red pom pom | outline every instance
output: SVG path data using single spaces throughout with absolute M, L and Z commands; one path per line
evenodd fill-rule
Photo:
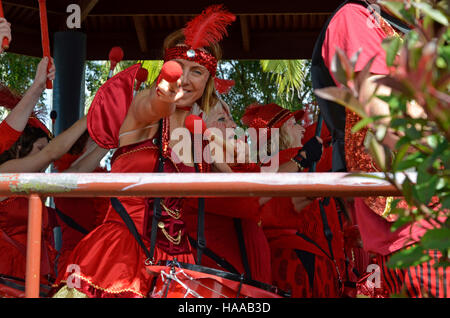
M 144 82 L 146 82 L 148 77 L 148 70 L 144 68 L 140 68 L 137 73 L 136 76 L 136 80 L 141 83 Z
M 165 80 L 170 83 L 175 82 L 182 76 L 183 72 L 182 68 L 181 68 L 180 64 L 174 61 L 169 61 L 165 63 L 164 64 L 161 70 L 161 78 Z
M 205 133 L 204 132 L 207 128 L 205 122 L 198 116 L 194 115 L 190 114 L 192 115 L 188 115 L 185 120 L 185 126 L 192 134 L 199 133 L 201 132 L 199 132 L 194 130 L 195 126 L 195 121 L 201 121 L 202 125 L 202 129 L 201 133 Z
M 117 63 L 120 62 L 123 58 L 124 57 L 124 53 L 121 47 L 112 47 L 109 53 L 109 58 L 112 62 L 113 61 Z
M 111 69 L 114 69 L 117 64 L 118 63 L 123 59 L 124 55 L 124 53 L 121 47 L 114 47 L 110 50 L 109 55 L 109 59 L 111 63 Z

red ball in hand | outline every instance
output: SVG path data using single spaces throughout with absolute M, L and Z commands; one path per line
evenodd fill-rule
M 188 115 L 185 120 L 185 126 L 192 134 L 199 133 L 204 133 L 204 132 L 207 128 L 205 123 L 201 117 L 194 115 L 190 114 L 192 115 Z M 195 131 L 194 129 L 195 125 L 195 121 L 198 121 L 196 120 L 201 121 L 201 132 L 199 131 Z
M 174 61 L 169 61 L 165 63 L 164 64 L 161 70 L 161 78 L 165 80 L 170 83 L 175 82 L 182 76 L 183 72 L 182 68 L 181 68 L 180 64 Z

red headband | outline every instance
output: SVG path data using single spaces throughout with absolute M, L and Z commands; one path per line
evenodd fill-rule
M 166 49 L 165 53 L 164 62 L 175 59 L 181 59 L 195 62 L 205 67 L 210 73 L 213 78 L 216 74 L 217 63 L 217 59 L 213 56 L 203 50 L 197 49 L 193 49 L 187 46 L 183 45 L 184 46 L 178 46 Z

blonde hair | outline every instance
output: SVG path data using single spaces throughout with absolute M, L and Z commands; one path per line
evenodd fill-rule
M 280 138 L 279 147 L 279 151 L 288 149 L 293 148 L 293 141 L 292 137 L 288 131 L 285 129 L 287 129 L 286 122 L 287 124 L 287 120 L 281 127 L 279 136 Z
M 214 78 L 210 75 L 201 98 L 197 102 L 200 108 L 207 114 L 208 114 L 211 108 L 215 106 L 219 99 L 215 89 Z M 185 38 L 182 28 L 168 35 L 165 39 L 163 45 L 163 55 L 165 54 L 165 50 L 176 46 L 180 44 L 184 44 Z M 204 47 L 205 50 L 212 55 L 219 61 L 222 57 L 222 50 L 218 43 L 214 43 L 214 44 L 208 47 Z

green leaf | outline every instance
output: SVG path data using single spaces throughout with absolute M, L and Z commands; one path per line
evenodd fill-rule
M 410 145 L 406 144 L 402 146 L 401 146 L 397 153 L 394 154 L 393 169 L 394 172 L 399 171 L 403 171 L 403 169 L 399 169 L 398 166 L 403 160 L 403 159 L 407 153 L 409 146 Z
M 450 209 L 450 196 L 448 196 L 444 197 L 441 201 L 443 210 L 444 209 Z
M 406 268 L 411 266 L 415 266 L 427 261 L 430 260 L 430 256 L 424 253 L 423 247 L 419 245 L 415 245 L 407 249 L 403 249 L 396 253 L 391 256 L 387 264 L 391 268 Z
M 407 120 L 403 118 L 394 118 L 390 123 L 390 127 L 395 129 L 402 126 L 406 126 Z
M 413 185 L 409 179 L 405 179 L 403 183 L 402 184 L 402 192 L 405 198 L 405 199 L 409 205 L 412 205 L 413 186 Z
M 422 11 L 427 15 L 437 22 L 445 26 L 448 26 L 448 20 L 446 16 L 439 10 L 435 9 L 429 4 L 425 2 L 414 2 L 414 1 L 410 3 L 415 7 Z
M 421 183 L 420 184 L 418 180 L 418 184 L 415 187 L 416 196 L 422 203 L 427 204 L 429 203 L 432 197 L 436 192 L 437 185 L 439 181 L 439 177 L 435 175 L 425 182 Z M 418 178 L 423 175 L 419 171 Z
M 374 118 L 372 117 L 366 117 L 361 120 L 353 127 L 352 128 L 352 133 L 356 133 L 357 132 L 368 125 L 369 124 L 374 122 Z
M 450 248 L 450 229 L 446 228 L 435 228 L 437 229 L 428 230 L 421 240 L 421 243 L 425 249 L 436 249 L 442 251 L 446 250 Z
M 398 219 L 392 224 L 391 229 L 390 227 L 391 232 L 394 232 L 403 226 L 407 224 L 412 222 L 412 216 L 400 215 Z M 403 212 L 404 211 L 399 211 L 405 209 L 400 209 L 396 208 L 398 209 L 394 209 L 389 213 L 391 214 L 395 214 L 397 215 Z
M 424 155 L 419 152 L 417 152 L 407 156 L 406 159 L 398 163 L 397 168 L 400 171 L 408 169 L 412 167 L 416 167 L 420 165 L 424 160 L 423 157 Z
M 369 130 L 366 135 L 366 137 L 364 141 L 364 145 L 371 155 L 377 165 L 381 170 L 385 171 L 388 163 L 386 162 L 389 160 L 390 156 L 388 153 L 389 150 L 384 145 L 377 141 L 375 136 Z
M 401 39 L 398 37 L 391 37 L 383 40 L 382 45 L 382 46 L 386 52 L 386 62 L 388 66 L 392 66 L 401 44 Z
M 354 133 L 365 127 L 370 124 L 388 116 L 376 116 L 368 117 L 364 118 L 357 123 L 352 129 L 352 133 Z
M 408 137 L 413 140 L 421 139 L 422 135 L 414 126 L 410 126 L 412 127 L 408 127 L 405 132 Z

